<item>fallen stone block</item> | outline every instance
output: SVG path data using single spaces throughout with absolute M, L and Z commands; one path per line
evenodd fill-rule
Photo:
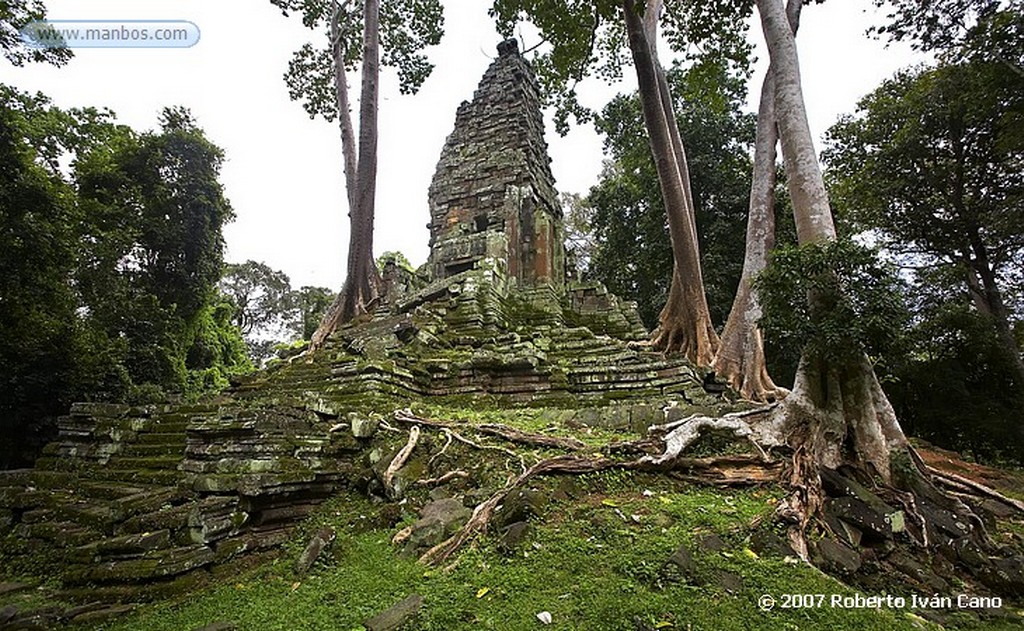
M 413 594 L 384 611 L 363 623 L 367 631 L 393 631 L 399 628 L 419 612 L 423 604 L 423 597 L 417 594 Z
M 306 574 L 319 557 L 323 551 L 331 546 L 336 537 L 336 533 L 332 528 L 326 527 L 321 529 L 314 535 L 296 561 L 294 569 L 297 575 L 302 576 Z

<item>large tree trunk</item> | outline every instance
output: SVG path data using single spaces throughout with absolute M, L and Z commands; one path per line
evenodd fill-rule
M 372 253 L 377 167 L 379 55 L 379 0 L 366 0 L 364 7 L 364 41 L 360 111 L 359 154 L 357 169 L 357 191 L 356 198 L 358 211 L 353 217 L 349 249 L 349 267 L 345 285 L 345 301 L 341 316 L 346 321 L 365 311 L 368 304 L 377 297 L 376 269 L 373 264 Z
M 1009 312 L 1005 304 L 996 274 L 992 267 L 988 251 L 981 237 L 980 229 L 973 225 L 970 234 L 971 249 L 967 256 L 968 263 L 967 282 L 973 302 L 980 312 L 989 319 L 1016 373 L 1018 388 L 1024 388 L 1024 359 L 1010 325 Z
M 725 379 L 744 399 L 761 402 L 775 401 L 785 394 L 785 390 L 775 385 L 767 370 L 762 333 L 758 324 L 763 312 L 753 286 L 754 278 L 766 268 L 768 255 L 774 246 L 775 230 L 776 147 L 778 140 L 775 109 L 775 83 L 772 69 L 770 65 L 763 82 L 758 113 L 752 183 L 750 197 L 744 263 L 740 281 L 729 316 L 721 337 L 721 345 L 713 366 L 717 375 Z M 798 28 L 802 0 L 788 0 L 787 15 L 791 30 L 795 34 Z
M 663 71 L 658 62 L 655 47 L 655 28 L 661 3 L 657 0 L 648 3 L 644 15 L 640 15 L 634 0 L 624 0 L 623 7 L 630 47 L 637 73 L 642 109 L 666 210 L 675 265 L 668 300 L 659 317 L 659 326 L 654 336 L 654 346 L 667 352 L 681 352 L 692 362 L 705 366 L 710 365 L 717 350 L 719 341 L 712 325 L 704 291 L 693 206 L 689 188 L 687 165 Z
M 834 469 L 846 464 L 886 489 L 914 520 L 922 545 L 940 544 L 936 537 L 941 519 L 917 509 L 919 500 L 949 512 L 963 526 L 961 530 L 986 550 L 995 551 L 981 521 L 962 501 L 935 488 L 922 460 L 910 446 L 867 356 L 860 352 L 846 358 L 827 358 L 804 351 L 799 365 L 794 389 L 757 430 L 764 444 L 787 444 L 794 452 L 788 474 L 791 493 L 778 505 L 777 514 L 790 523 L 789 541 L 805 560 L 809 557 L 805 532 L 812 518 L 822 514 L 824 495 L 820 474 L 823 468 Z M 775 80 L 776 116 L 800 245 L 824 243 L 836 239 L 830 206 L 811 139 L 802 93 L 799 66 L 793 32 L 788 26 L 781 0 L 756 0 L 772 63 Z M 808 297 L 812 313 L 823 307 L 812 292 Z
M 869 471 L 888 483 L 892 482 L 891 455 L 894 450 L 906 449 L 907 441 L 866 356 L 831 362 L 805 354 L 798 368 L 794 390 L 779 408 L 782 434 L 794 449 L 806 455 L 811 464 L 833 468 L 841 464 L 850 464 Z M 828 199 L 813 144 L 804 106 L 796 46 L 781 0 L 757 0 L 775 79 L 776 113 L 790 195 L 792 199 L 799 243 L 803 245 L 835 240 L 836 234 Z M 817 509 L 813 502 L 800 510 Z
M 335 94 L 342 136 L 347 198 L 349 206 L 350 236 L 345 283 L 311 340 L 311 349 L 316 350 L 342 324 L 365 312 L 370 304 L 378 297 L 381 281 L 373 259 L 373 238 L 377 165 L 379 54 L 379 0 L 366 0 L 364 7 L 364 35 L 358 157 L 356 158 L 354 133 L 351 119 L 344 61 L 345 56 L 338 25 L 340 6 L 334 2 L 335 17 L 331 30 L 334 71 Z
M 334 0 L 332 22 L 330 32 L 334 72 L 333 76 L 336 105 L 342 142 L 343 164 L 350 218 L 357 206 L 356 196 L 357 180 L 357 163 L 355 137 L 351 116 L 351 112 L 346 73 L 346 51 L 341 30 L 342 6 Z
M 784 392 L 774 384 L 768 373 L 765 359 L 762 333 L 757 323 L 762 315 L 761 306 L 753 286 L 753 279 L 766 267 L 768 254 L 774 246 L 775 234 L 774 199 L 776 142 L 777 138 L 774 116 L 774 82 L 770 70 L 763 83 L 758 116 L 753 174 L 746 238 L 746 245 L 743 268 L 739 285 L 721 339 L 721 345 L 713 365 L 716 374 L 727 381 L 744 399 L 763 402 L 777 400 Z

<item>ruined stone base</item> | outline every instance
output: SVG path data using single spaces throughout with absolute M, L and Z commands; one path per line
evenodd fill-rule
M 319 502 L 364 477 L 371 439 L 355 437 L 351 429 L 373 412 L 384 416 L 418 402 L 464 408 L 542 407 L 549 422 L 568 427 L 592 426 L 641 432 L 664 419 L 663 407 L 670 399 L 708 413 L 725 401 L 703 389 L 703 375 L 682 361 L 646 351 L 641 343 L 647 337 L 633 309 L 596 285 L 571 289 L 564 298 L 542 287 L 520 292 L 485 267 L 468 271 L 424 288 L 370 318 L 345 327 L 314 357 L 301 356 L 260 373 L 203 405 L 146 405 L 76 404 L 60 422 L 60 438 L 48 446 L 35 469 L 0 473 L 0 533 L 14 536 L 22 553 L 51 559 L 69 598 L 121 601 L 182 588 L 192 574 L 283 543 L 291 527 L 310 513 Z

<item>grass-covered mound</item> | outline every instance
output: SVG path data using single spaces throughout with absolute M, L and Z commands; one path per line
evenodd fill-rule
M 216 622 L 228 622 L 238 629 L 363 629 L 363 622 L 414 593 L 424 598 L 419 612 L 405 623 L 405 629 L 624 629 L 763 630 L 791 629 L 942 629 L 922 616 L 918 609 L 816 607 L 783 610 L 779 605 L 784 594 L 822 594 L 854 596 L 855 590 L 813 568 L 773 552 L 774 539 L 767 524 L 781 492 L 771 488 L 720 490 L 695 487 L 660 475 L 612 472 L 545 479 L 532 487 L 526 534 L 511 543 L 496 534 L 476 542 L 443 568 L 428 568 L 391 543 L 394 535 L 417 519 L 412 501 L 396 510 L 388 504 L 368 502 L 360 493 L 349 493 L 331 500 L 299 531 L 277 560 L 175 602 L 150 605 L 104 629 L 174 631 L 200 628 Z M 978 616 L 977 612 L 939 611 L 948 629 L 1018 629 L 1023 619 L 1006 611 L 1002 617 Z M 305 577 L 296 575 L 293 565 L 312 533 L 326 525 L 334 529 L 339 537 Z M 758 602 L 766 594 L 776 598 L 776 607 L 766 612 Z M 549 612 L 550 626 L 537 616 Z

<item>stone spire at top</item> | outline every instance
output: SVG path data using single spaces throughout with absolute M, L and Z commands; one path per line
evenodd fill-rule
M 498 44 L 498 56 L 486 71 L 471 101 L 460 104 L 453 131 L 446 141 L 429 191 L 431 248 L 430 267 L 433 278 L 444 278 L 472 268 L 485 259 L 523 287 L 547 284 L 559 289 L 564 281 L 564 253 L 562 215 L 547 152 L 539 86 L 531 66 L 520 53 L 515 39 Z

